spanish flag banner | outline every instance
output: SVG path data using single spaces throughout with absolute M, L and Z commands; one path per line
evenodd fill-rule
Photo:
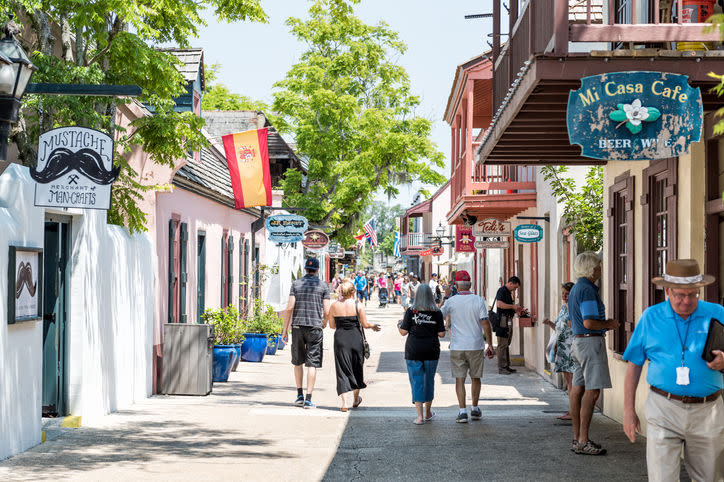
M 230 174 L 236 209 L 258 206 L 270 206 L 272 202 L 271 181 L 268 152 L 268 128 L 262 128 L 224 136 L 222 138 Z

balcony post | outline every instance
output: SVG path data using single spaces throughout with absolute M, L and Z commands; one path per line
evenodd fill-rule
M 556 55 L 565 55 L 568 53 L 569 23 L 568 14 L 569 16 L 569 5 L 568 0 L 555 0 L 554 9 L 554 51 Z

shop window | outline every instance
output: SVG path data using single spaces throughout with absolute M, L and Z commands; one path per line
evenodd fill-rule
M 619 353 L 624 351 L 631 337 L 634 326 L 634 286 L 633 282 L 634 262 L 633 252 L 634 248 L 634 209 L 633 205 L 634 193 L 634 178 L 627 172 L 615 179 L 615 183 L 609 188 L 609 254 L 608 259 L 609 281 L 609 287 L 613 303 L 613 310 L 612 317 L 619 322 L 619 326 L 614 331 L 611 341 L 613 350 Z
M 641 199 L 643 218 L 643 249 L 644 275 L 642 280 L 643 286 L 643 309 L 665 300 L 665 293 L 663 289 L 651 283 L 651 278 L 663 275 L 667 260 L 676 259 L 677 253 L 677 160 L 673 158 L 650 163 L 650 167 L 643 171 L 643 191 Z

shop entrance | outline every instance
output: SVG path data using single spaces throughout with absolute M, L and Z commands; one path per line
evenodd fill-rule
M 43 306 L 43 353 L 42 376 L 42 408 L 43 416 L 58 416 L 67 415 L 68 406 L 67 399 L 67 272 L 70 238 L 70 216 L 46 215 L 44 239 Z

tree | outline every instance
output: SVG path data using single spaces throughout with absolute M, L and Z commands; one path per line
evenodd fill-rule
M 105 131 L 117 136 L 114 163 L 122 168 L 113 189 L 111 208 L 108 214 L 109 222 L 126 225 L 132 231 L 145 230 L 146 215 L 135 205 L 143 192 L 156 187 L 145 184 L 123 156 L 135 146 L 140 146 L 155 163 L 172 167 L 177 160 L 186 158 L 188 152 L 200 149 L 207 144 L 200 130 L 204 121 L 190 112 L 178 113 L 174 111 L 176 97 L 185 92 L 184 82 L 176 67 L 177 61 L 172 55 L 153 46 L 166 43 L 187 47 L 191 38 L 197 36 L 199 27 L 206 24 L 201 15 L 205 9 L 212 10 L 217 19 L 225 21 L 267 21 L 259 0 L 156 0 L 152 3 L 136 0 L 115 1 L 101 0 L 90 2 L 74 0 L 11 0 L 0 5 L 0 16 L 16 12 L 25 24 L 21 40 L 38 69 L 33 78 L 33 82 L 108 84 L 136 84 L 144 90 L 138 100 L 152 111 L 153 115 L 132 121 L 130 132 L 126 132 L 114 124 L 116 107 L 129 99 L 28 95 L 23 102 L 24 112 L 11 135 L 19 150 L 19 158 L 25 165 L 34 165 L 36 157 L 35 148 L 40 133 L 59 126 L 80 125 Z M 60 56 L 54 55 L 59 41 Z M 54 35 L 59 29 L 60 37 Z
M 297 170 L 287 170 L 283 183 L 286 205 L 306 208 L 304 214 L 311 222 L 333 226 L 333 236 L 344 244 L 350 244 L 352 235 L 364 221 L 361 217 L 377 190 L 389 191 L 401 178 L 439 186 L 446 179 L 432 168 L 443 167 L 443 155 L 430 140 L 431 122 L 414 114 L 420 99 L 412 95 L 409 79 L 405 70 L 391 60 L 405 51 L 405 45 L 386 24 L 367 25 L 353 15 L 352 5 L 360 0 L 340 1 L 318 0 L 310 8 L 308 21 L 292 18 L 286 21 L 295 36 L 308 47 L 283 80 L 275 84 L 273 110 L 281 118 L 276 127 L 294 134 L 299 154 L 309 159 L 307 176 Z
M 385 203 L 379 202 L 372 202 L 367 208 L 363 219 L 366 221 L 371 218 L 374 218 L 377 235 L 379 242 L 378 249 L 380 249 L 387 255 L 392 255 L 394 246 L 394 233 L 397 229 L 397 219 L 405 214 L 405 208 L 399 205 L 388 207 Z
M 591 167 L 586 174 L 586 181 L 580 192 L 577 188 L 574 179 L 563 176 L 569 169 L 564 166 L 546 166 L 541 169 L 545 179 L 550 185 L 557 200 L 564 205 L 563 219 L 575 237 L 578 249 L 582 251 L 598 251 L 602 248 L 603 238 L 603 167 Z

